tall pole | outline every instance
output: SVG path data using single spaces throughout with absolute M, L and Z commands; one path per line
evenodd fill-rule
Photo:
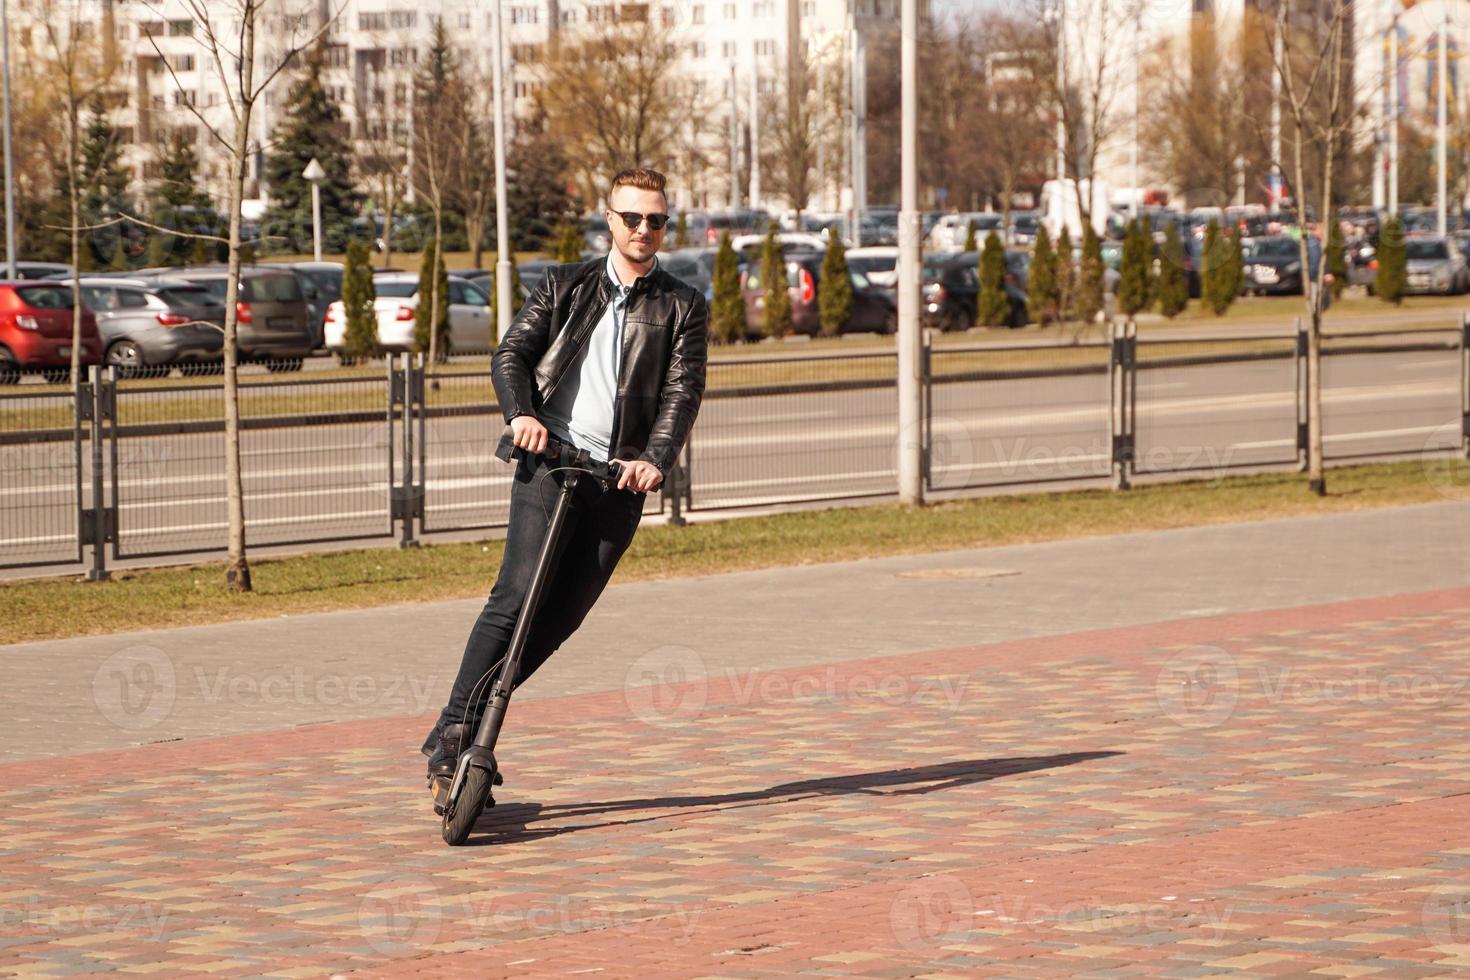
M 509 240 L 506 171 L 506 120 L 502 53 L 503 45 L 503 21 L 501 0 L 492 0 L 492 75 L 494 127 L 497 257 L 495 278 L 497 323 L 496 341 L 508 334 L 513 312 L 512 281 Z
M 1390 215 L 1397 215 L 1399 195 L 1399 104 L 1400 99 L 1398 89 L 1399 67 L 1398 38 L 1398 18 L 1397 5 L 1395 3 L 1389 41 L 1389 164 L 1388 187 L 1388 210 Z
M 923 451 L 921 403 L 922 344 L 919 301 L 920 277 L 917 151 L 917 0 L 902 0 L 901 19 L 901 210 L 899 226 L 898 326 L 897 349 L 899 428 L 897 471 L 900 502 L 913 505 L 923 504 L 922 466 Z
M 8 279 L 16 278 L 16 264 L 15 199 L 14 193 L 11 102 L 8 14 L 8 0 L 0 0 L 0 73 L 3 77 L 3 154 L 5 193 L 5 239 L 6 253 L 5 274 Z
M 861 245 L 861 230 L 867 202 L 866 183 L 866 66 L 865 45 L 861 34 L 854 23 L 853 37 L 854 41 L 854 183 L 854 245 Z
M 1271 135 L 1270 214 L 1279 214 L 1283 187 L 1281 160 L 1281 80 L 1280 75 L 1284 58 L 1283 45 L 1284 20 L 1279 17 L 1273 40 L 1273 69 L 1271 75 L 1270 131 Z
M 1140 76 L 1139 67 L 1140 53 L 1141 9 L 1135 12 L 1133 38 L 1133 59 L 1132 72 L 1133 94 L 1133 110 L 1130 158 L 1132 192 L 1131 196 L 1130 217 L 1135 220 L 1139 217 L 1141 201 L 1139 182 L 1139 127 L 1140 105 Z
M 1057 0 L 1057 85 L 1059 99 L 1056 126 L 1056 174 L 1058 199 L 1064 202 L 1066 171 L 1066 129 L 1063 105 L 1067 96 L 1067 85 L 1065 27 L 1065 0 Z
M 1449 8 L 1447 3 L 1442 6 L 1442 23 L 1437 43 L 1437 71 L 1438 77 L 1437 108 L 1437 232 L 1441 237 L 1447 234 L 1447 49 L 1449 25 Z
M 320 186 L 319 181 L 311 181 L 312 199 L 313 225 L 313 245 L 314 261 L 320 263 L 322 259 L 321 210 Z
M 749 91 L 750 137 L 750 186 L 749 190 L 750 208 L 755 209 L 761 208 L 761 195 L 759 151 L 760 144 L 759 135 L 759 124 L 758 83 L 759 69 L 755 53 L 755 42 L 751 41 L 751 71 Z M 757 229 L 762 232 L 766 229 Z
M 739 156 L 739 104 L 736 66 L 732 60 L 729 67 L 730 123 L 729 127 L 730 149 L 730 208 L 735 209 L 740 207 Z

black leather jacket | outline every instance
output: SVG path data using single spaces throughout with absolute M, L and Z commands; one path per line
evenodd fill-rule
M 617 388 L 613 427 L 609 444 L 612 458 L 647 460 L 666 474 L 678 457 L 697 414 L 705 386 L 707 346 L 708 308 L 703 294 L 659 268 L 635 282 L 625 307 L 622 368 Z M 492 380 L 506 423 L 518 415 L 538 415 L 547 398 L 573 363 L 612 300 L 614 288 L 606 273 L 606 256 L 586 262 L 551 267 L 516 316 L 492 358 Z

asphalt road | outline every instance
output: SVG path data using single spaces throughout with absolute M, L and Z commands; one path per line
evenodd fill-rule
M 893 388 L 706 399 L 691 443 L 694 505 L 713 508 L 893 492 L 897 405 Z M 933 397 L 933 476 L 939 489 L 1107 476 L 1109 455 L 1108 384 L 1104 375 L 936 384 Z M 243 437 L 247 521 L 252 544 L 387 534 L 391 490 L 400 449 L 381 422 L 247 431 Z M 1139 472 L 1188 471 L 1208 475 L 1232 468 L 1294 461 L 1296 401 L 1291 360 L 1142 369 L 1138 382 L 1137 455 Z M 1325 363 L 1324 424 L 1329 458 L 1447 449 L 1458 441 L 1460 394 L 1457 352 L 1437 351 L 1331 357 Z M 221 549 L 226 533 L 222 439 L 218 433 L 128 437 L 119 442 L 117 507 L 124 555 Z M 71 443 L 0 448 L 0 562 L 66 558 L 75 553 L 76 477 Z M 497 417 L 480 415 L 429 420 L 425 525 L 431 531 L 503 522 L 509 498 L 509 469 L 490 455 L 501 428 Z M 90 449 L 82 444 L 82 498 L 88 498 Z

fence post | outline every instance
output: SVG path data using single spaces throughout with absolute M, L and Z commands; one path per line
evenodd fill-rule
M 106 567 L 106 546 L 114 537 L 112 526 L 115 520 L 113 513 L 106 503 L 104 480 L 103 421 L 113 416 L 114 392 L 112 379 L 104 380 L 100 367 L 95 365 L 88 368 L 88 383 L 78 383 L 76 390 L 77 410 L 83 419 L 89 421 L 90 456 L 91 460 L 90 507 L 81 511 L 79 524 L 82 540 L 92 547 L 92 565 L 87 574 L 88 581 L 104 581 L 110 579 L 110 572 Z
M 1298 459 L 1298 472 L 1306 472 L 1309 467 L 1309 442 L 1310 402 L 1307 389 L 1307 369 L 1308 339 L 1307 328 L 1299 315 L 1296 319 L 1296 341 L 1293 360 L 1295 374 L 1297 431 L 1296 432 L 1296 447 Z
M 663 498 L 670 504 L 670 514 L 667 522 L 668 526 L 682 527 L 687 523 L 682 513 L 682 489 L 681 468 L 680 461 L 676 458 L 669 471 L 668 478 L 665 482 L 662 490 Z
M 1136 325 L 1131 319 L 1120 324 L 1116 321 L 1108 321 L 1110 409 L 1109 413 L 1111 458 L 1110 467 L 1115 491 L 1130 489 L 1135 449 L 1136 375 Z
M 932 363 L 933 328 L 924 328 L 921 333 L 922 341 L 920 363 L 921 409 L 922 413 L 921 424 L 922 439 L 921 454 L 921 475 L 922 487 L 925 494 L 932 491 L 933 402 Z
M 418 543 L 414 534 L 414 525 L 416 493 L 414 431 L 414 406 L 417 401 L 416 394 L 422 387 L 421 365 L 415 365 L 411 353 L 403 353 L 401 363 L 401 368 L 393 387 L 393 395 L 400 409 L 401 482 L 393 487 L 392 496 L 393 517 L 400 525 L 399 547 L 403 549 L 416 547 Z
M 1459 343 L 1461 403 L 1461 453 L 1464 458 L 1470 459 L 1470 313 L 1462 313 Z

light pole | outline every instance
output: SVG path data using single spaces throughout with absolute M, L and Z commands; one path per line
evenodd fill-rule
M 740 205 L 739 156 L 739 97 L 735 62 L 732 60 L 729 66 L 730 128 L 729 134 L 730 144 L 730 199 L 729 204 L 732 209 L 738 209 Z
M 1449 8 L 1446 2 L 1442 7 L 1442 21 L 1437 44 L 1437 144 L 1437 233 L 1441 236 L 1447 235 L 1447 50 L 1449 23 Z
M 503 46 L 503 21 L 501 0 L 493 0 L 491 5 L 492 21 L 492 84 L 493 92 L 497 254 L 495 282 L 497 323 L 495 336 L 497 341 L 505 336 L 510 326 L 513 304 L 509 245 L 506 171 L 505 108 L 502 50 Z
M 750 175 L 749 198 L 751 209 L 759 209 L 761 205 L 761 180 L 759 154 L 760 150 L 759 117 L 758 95 L 759 91 L 759 67 L 755 50 L 756 42 L 751 40 L 751 72 L 749 92 L 750 138 Z
M 0 0 L 0 73 L 3 77 L 3 155 L 5 190 L 5 218 L 6 278 L 14 279 L 16 275 L 16 247 L 12 139 L 8 12 L 8 0 Z
M 1399 104 L 1398 81 L 1399 75 L 1398 26 L 1399 4 L 1393 1 L 1389 46 L 1389 148 L 1388 209 L 1390 215 L 1397 215 L 1399 194 Z
M 923 503 L 923 451 L 921 405 L 922 344 L 919 301 L 920 277 L 917 153 L 917 37 L 918 25 L 916 0 L 902 0 L 901 17 L 901 209 L 899 225 L 897 379 L 899 409 L 897 459 L 898 490 L 901 502 L 915 505 Z
M 326 176 L 324 169 L 314 156 L 302 173 L 303 178 L 310 182 L 312 195 L 313 241 L 314 261 L 322 262 L 321 210 L 320 183 Z
M 1130 217 L 1136 221 L 1139 216 L 1141 201 L 1139 182 L 1139 145 L 1140 79 L 1139 62 L 1140 54 L 1141 8 L 1135 14 L 1133 36 L 1133 65 L 1132 70 L 1133 100 L 1132 136 L 1130 156 L 1132 191 L 1131 198 Z

